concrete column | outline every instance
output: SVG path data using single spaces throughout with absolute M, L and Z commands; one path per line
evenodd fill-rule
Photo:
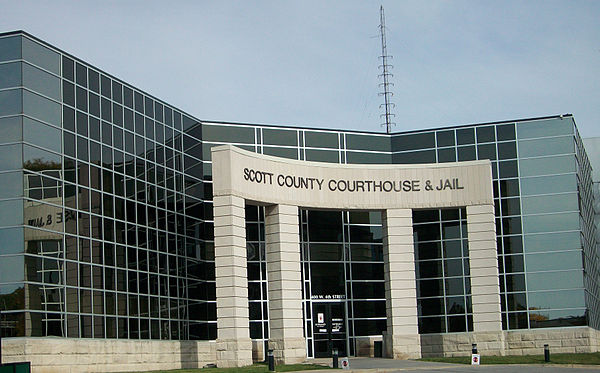
M 502 331 L 499 278 L 494 208 L 493 204 L 467 206 L 467 222 L 472 302 L 474 337 L 480 351 L 503 355 L 505 350 L 504 335 Z
M 397 359 L 421 358 L 420 338 L 418 332 L 415 265 L 413 240 L 412 209 L 388 209 L 383 212 L 383 233 L 385 286 L 386 302 L 387 330 L 384 334 L 384 348 L 386 357 Z
M 217 339 L 216 343 L 217 367 L 240 367 L 252 364 L 252 346 L 249 334 L 248 291 L 245 216 L 245 202 L 243 198 L 229 195 L 227 196 L 215 196 L 213 200 L 214 210 L 215 254 L 216 293 L 217 303 Z
M 303 333 L 302 288 L 299 237 L 298 207 L 290 205 L 272 205 L 265 208 L 265 230 L 269 309 L 269 323 L 270 329 L 269 348 L 274 350 L 275 361 L 279 364 L 290 364 L 302 362 L 306 359 L 306 345 Z

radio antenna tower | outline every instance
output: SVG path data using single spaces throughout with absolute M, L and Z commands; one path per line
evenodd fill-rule
M 380 25 L 379 25 L 381 41 L 381 57 L 382 63 L 378 67 L 383 70 L 379 77 L 384 81 L 378 85 L 384 90 L 377 95 L 384 97 L 384 103 L 380 105 L 380 108 L 385 107 L 385 113 L 380 115 L 380 117 L 384 117 L 385 122 L 380 125 L 386 126 L 386 132 L 391 134 L 391 126 L 397 124 L 392 121 L 396 114 L 391 113 L 391 109 L 395 107 L 395 104 L 391 102 L 391 98 L 393 95 L 389 88 L 395 85 L 388 80 L 394 75 L 388 71 L 394 67 L 389 64 L 389 60 L 393 58 L 392 56 L 388 56 L 387 51 L 385 28 L 385 18 L 383 5 L 380 8 Z

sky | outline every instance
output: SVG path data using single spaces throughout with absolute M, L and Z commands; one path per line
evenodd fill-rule
M 475 123 L 509 120 L 572 113 L 583 138 L 600 136 L 600 1 L 590 0 L 449 1 L 291 0 L 216 1 L 92 0 L 66 1 L 0 0 L 0 32 L 23 30 L 202 120 L 384 132 L 379 82 L 381 46 L 379 36 L 379 9 L 382 4 L 385 10 L 388 54 L 392 56 L 394 132 Z

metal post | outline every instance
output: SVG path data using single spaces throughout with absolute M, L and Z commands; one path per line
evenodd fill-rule
M 544 356 L 545 362 L 550 362 L 550 355 L 549 346 L 550 345 L 546 344 L 544 346 Z
M 332 349 L 333 367 L 335 369 L 339 368 L 338 359 L 338 349 L 334 348 L 335 349 Z
M 275 371 L 274 354 L 272 349 L 269 349 L 268 352 L 268 367 L 269 371 Z
M 472 344 L 472 354 L 477 354 L 478 352 L 477 348 L 477 344 Z

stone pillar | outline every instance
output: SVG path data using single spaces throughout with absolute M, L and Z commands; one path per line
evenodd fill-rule
M 229 195 L 225 196 L 215 196 L 213 200 L 214 210 L 216 296 L 217 300 L 217 336 L 216 347 L 218 367 L 240 367 L 252 364 L 252 346 L 249 334 L 248 292 L 245 217 L 245 202 L 243 198 Z
M 387 358 L 404 359 L 421 358 L 420 338 L 418 332 L 418 325 L 416 291 L 416 283 L 412 220 L 412 209 L 388 209 L 383 212 L 383 230 L 384 260 L 387 330 L 384 334 L 384 351 Z
M 306 358 L 306 344 L 303 332 L 302 294 L 301 266 L 300 259 L 298 207 L 289 205 L 272 205 L 265 208 L 265 232 L 268 287 L 270 336 L 269 341 L 269 348 L 274 350 L 274 356 L 277 364 L 290 364 L 303 362 Z
M 494 204 L 467 206 L 467 222 L 472 302 L 474 337 L 474 342 L 478 344 L 478 350 L 498 355 L 503 355 L 505 351 L 504 335 L 502 329 L 499 279 L 495 225 Z

